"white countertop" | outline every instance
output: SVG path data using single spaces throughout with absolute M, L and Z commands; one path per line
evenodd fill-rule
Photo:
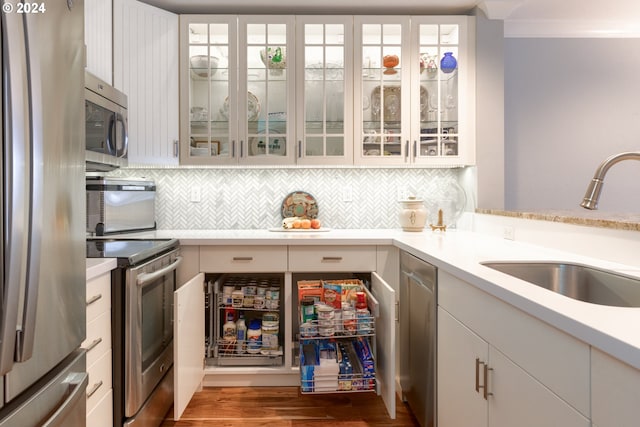
M 509 260 L 541 261 L 548 260 L 570 262 L 589 265 L 640 277 L 640 258 L 637 265 L 623 265 L 530 244 L 502 239 L 479 233 L 456 230 L 444 232 L 404 232 L 399 229 L 389 230 L 342 230 L 337 229 L 326 232 L 273 232 L 266 230 L 162 230 L 128 235 L 132 237 L 159 238 L 178 238 L 183 245 L 394 245 L 419 257 L 573 336 L 635 367 L 640 370 L 640 308 L 632 308 L 601 306 L 571 299 L 491 269 L 480 264 L 484 261 Z
M 88 281 L 92 279 L 101 275 L 109 272 L 116 267 L 117 263 L 116 258 L 86 258 L 86 280 Z

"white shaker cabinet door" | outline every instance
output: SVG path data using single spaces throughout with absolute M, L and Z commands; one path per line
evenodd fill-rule
M 205 334 L 205 313 L 204 274 L 200 273 L 174 292 L 174 420 L 179 420 L 181 416 L 195 392 L 201 389 L 204 376 Z

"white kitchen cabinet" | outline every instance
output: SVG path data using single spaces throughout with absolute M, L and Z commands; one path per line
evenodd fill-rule
M 511 426 L 515 425 L 590 426 L 589 377 L 589 346 L 489 295 L 439 269 L 438 277 L 439 297 L 438 322 L 438 418 L 441 425 Z M 457 413 L 460 407 L 469 408 L 469 414 Z
M 354 83 L 355 116 L 354 157 L 356 164 L 375 165 L 407 165 L 414 164 L 448 166 L 473 164 L 475 155 L 475 139 L 474 52 L 471 38 L 474 22 L 471 17 L 435 16 L 355 16 L 355 74 Z M 457 63 L 455 67 L 441 67 L 441 60 L 451 52 Z
M 409 94 L 411 77 L 410 56 L 410 18 L 406 16 L 355 16 L 354 21 L 354 58 L 355 62 L 354 91 L 354 160 L 356 164 L 379 165 L 391 165 L 408 163 L 410 128 L 410 96 L 401 96 L 402 89 Z
M 303 165 L 334 165 L 353 164 L 353 98 L 352 94 L 353 80 L 353 17 L 349 16 L 296 16 L 296 136 L 296 163 Z
M 592 416 L 593 425 L 600 427 L 628 427 L 637 426 L 640 418 L 640 394 L 637 389 L 640 382 L 640 371 L 628 365 L 593 347 L 591 351 L 591 394 Z
M 85 0 L 84 20 L 85 26 L 86 64 L 86 70 L 109 84 L 113 84 L 113 56 L 112 33 L 112 0 Z
M 182 107 L 180 111 L 181 134 L 180 161 L 183 164 L 204 165 L 209 164 L 237 164 L 239 151 L 238 102 L 238 24 L 236 15 L 180 15 L 181 44 L 180 49 L 181 78 L 180 83 L 180 96 Z M 252 104 L 252 108 L 257 108 L 257 104 Z
M 201 389 L 204 375 L 203 367 L 204 363 L 205 345 L 203 337 L 205 336 L 204 286 L 204 274 L 200 273 L 192 279 L 178 288 L 174 293 L 174 361 L 174 419 L 178 420 L 186 408 L 194 393 Z
M 295 160 L 294 127 L 295 107 L 294 90 L 295 86 L 294 17 L 270 15 L 260 16 L 210 16 L 186 15 L 181 17 L 181 62 L 183 70 L 181 84 L 181 96 L 183 108 L 181 112 L 182 133 L 181 164 L 292 164 Z
M 475 24 L 474 18 L 463 16 L 411 16 L 411 93 L 410 107 L 411 111 L 410 148 L 408 155 L 412 163 L 434 166 L 439 165 L 473 165 L 475 161 L 475 46 L 473 39 Z M 441 67 L 441 61 L 449 52 L 458 63 L 454 71 Z M 434 63 L 438 70 L 433 70 Z
M 112 395 L 111 318 L 111 275 L 109 271 L 87 281 L 86 296 L 86 338 L 81 346 L 86 350 L 87 358 L 87 370 L 89 377 L 87 388 L 86 406 L 87 416 L 87 425 L 110 427 L 112 423 L 112 416 L 113 408 Z M 95 414 L 106 414 L 110 417 L 102 417 Z
M 287 271 L 287 247 L 270 245 L 262 246 L 239 246 L 202 246 L 200 249 L 200 270 L 206 272 L 239 273 L 278 272 Z
M 378 317 L 376 321 L 376 379 L 378 391 L 387 406 L 389 417 L 395 418 L 396 317 L 395 292 L 375 271 L 375 246 L 346 246 L 342 252 L 340 246 L 283 246 L 240 245 L 236 246 L 200 246 L 200 266 L 202 273 L 176 291 L 175 310 L 175 349 L 174 371 L 176 384 L 175 412 L 174 416 L 177 420 L 194 393 L 202 384 L 209 386 L 263 386 L 300 385 L 299 369 L 294 356 L 296 345 L 293 331 L 298 325 L 293 322 L 297 306 L 292 302 L 297 295 L 292 289 L 293 276 L 304 277 L 325 274 L 344 277 L 347 268 L 335 267 L 335 259 L 340 258 L 350 267 L 366 267 L 365 273 L 371 277 L 371 295 L 378 300 Z M 257 365 L 231 366 L 205 364 L 205 330 L 200 329 L 209 322 L 203 317 L 205 312 L 205 282 L 211 277 L 226 277 L 226 273 L 240 278 L 261 277 L 277 277 L 283 279 L 279 309 L 283 344 L 283 362 L 276 366 Z M 367 258 L 366 265 L 351 258 L 355 254 Z M 329 256 L 334 269 L 327 270 L 324 258 Z M 188 294 L 186 302 L 179 301 L 179 293 Z M 234 257 L 238 258 L 235 264 L 231 261 Z M 281 269 L 276 273 L 274 265 Z M 183 379 L 186 374 L 190 379 Z
M 338 246 L 289 246 L 289 270 L 293 272 L 367 272 L 376 271 L 376 246 L 371 246 L 342 245 Z
M 477 389 L 480 384 L 481 373 L 484 374 L 484 363 L 488 361 L 488 343 L 458 321 L 440 307 L 438 311 L 437 366 L 438 375 L 437 388 L 437 413 L 438 425 L 447 426 L 486 427 L 488 418 L 488 406 L 482 395 Z M 482 360 L 482 373 L 480 364 Z
M 128 98 L 129 149 L 128 156 L 130 164 L 178 165 L 179 112 L 178 15 L 166 11 L 135 0 L 114 0 L 113 18 L 114 22 L 114 86 L 126 94 Z

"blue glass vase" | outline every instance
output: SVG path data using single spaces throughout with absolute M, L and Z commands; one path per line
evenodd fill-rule
M 457 67 L 457 61 L 453 55 L 452 52 L 445 52 L 443 57 L 440 62 L 440 69 L 445 73 L 450 73 L 454 71 Z

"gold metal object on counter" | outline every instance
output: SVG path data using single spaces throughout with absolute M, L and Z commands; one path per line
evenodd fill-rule
M 443 213 L 442 209 L 439 209 L 438 214 L 438 220 L 436 225 L 430 224 L 432 231 L 440 230 L 441 231 L 446 231 L 446 225 L 444 225 L 443 218 Z

